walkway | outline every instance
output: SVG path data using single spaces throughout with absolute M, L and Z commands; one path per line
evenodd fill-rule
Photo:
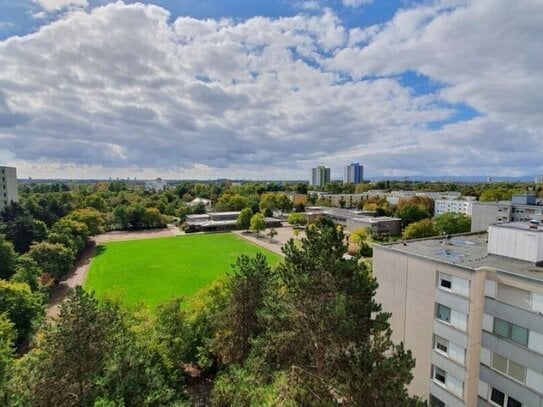
M 269 236 L 265 235 L 266 231 L 262 232 L 260 238 L 254 233 L 248 233 L 245 231 L 233 231 L 233 233 L 255 244 L 265 248 L 269 250 L 282 256 L 284 256 L 281 249 L 284 244 L 291 238 L 300 239 L 305 236 L 305 232 L 301 229 L 298 237 L 294 236 L 293 228 L 290 226 L 276 228 L 277 234 L 271 243 Z

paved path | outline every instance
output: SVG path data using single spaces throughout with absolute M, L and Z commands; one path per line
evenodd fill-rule
M 96 246 L 104 242 L 134 240 L 175 236 L 183 234 L 176 226 L 168 225 L 168 228 L 155 230 L 133 231 L 120 231 L 108 232 L 91 238 L 88 246 L 80 255 L 69 275 L 55 287 L 50 299 L 47 314 L 47 318 L 53 318 L 58 315 L 60 303 L 65 299 L 71 289 L 83 284 L 87 276 L 91 261 L 96 250 Z
M 305 232 L 301 229 L 298 237 L 294 236 L 293 228 L 290 226 L 285 227 L 276 228 L 277 234 L 274 238 L 273 242 L 274 243 L 270 242 L 270 237 L 265 234 L 267 231 L 262 232 L 260 238 L 254 233 L 248 233 L 244 231 L 234 231 L 235 234 L 255 244 L 265 248 L 269 250 L 282 256 L 284 256 L 281 250 L 282 246 L 291 238 L 300 239 L 305 236 Z

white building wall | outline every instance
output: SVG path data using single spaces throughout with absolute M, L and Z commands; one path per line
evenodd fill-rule
M 488 253 L 533 262 L 543 260 L 543 231 L 526 229 L 520 229 L 495 225 L 489 226 L 488 245 Z
M 435 216 L 450 212 L 455 213 L 462 213 L 467 215 L 471 217 L 473 212 L 473 201 L 465 200 L 441 199 L 435 200 L 435 211 L 434 209 Z

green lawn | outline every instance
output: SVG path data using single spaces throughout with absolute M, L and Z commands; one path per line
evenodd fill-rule
M 197 291 L 231 270 L 231 266 L 240 254 L 254 255 L 259 251 L 266 256 L 270 264 L 275 265 L 280 262 L 281 257 L 265 249 L 255 245 L 231 233 L 222 233 L 218 234 L 206 234 L 106 243 L 99 246 L 91 264 L 88 276 L 84 284 L 85 289 L 94 291 L 98 297 L 109 296 L 119 298 L 129 307 L 143 302 L 151 308 L 164 301 L 177 296 L 189 297 Z

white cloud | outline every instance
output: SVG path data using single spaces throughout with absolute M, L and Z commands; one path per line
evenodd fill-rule
M 374 0 L 342 0 L 343 5 L 347 6 L 348 7 L 360 7 L 360 6 L 369 4 L 373 3 Z
M 34 0 L 37 4 L 45 10 L 49 12 L 57 10 L 64 9 L 71 7 L 85 7 L 89 4 L 87 0 Z
M 33 34 L 0 42 L 0 150 L 21 168 L 20 175 L 77 176 L 77 167 L 90 176 L 154 176 L 175 177 L 306 178 L 309 166 L 323 161 L 332 166 L 337 177 L 343 163 L 353 160 L 364 162 L 370 175 L 426 174 L 533 173 L 543 150 L 540 141 L 543 119 L 540 115 L 543 59 L 538 52 L 537 39 L 543 36 L 534 3 L 527 0 L 522 7 L 498 7 L 495 2 L 480 1 L 462 4 L 426 4 L 399 12 L 392 21 L 384 25 L 350 30 L 328 9 L 317 16 L 302 15 L 275 19 L 257 17 L 241 22 L 181 17 L 171 22 L 169 12 L 157 6 L 111 4 L 88 11 L 75 10 Z M 447 86 L 431 94 L 418 95 L 397 78 L 409 69 Z M 431 130 L 430 123 L 450 119 L 456 112 L 446 103 L 466 103 L 481 112 L 481 117 Z

